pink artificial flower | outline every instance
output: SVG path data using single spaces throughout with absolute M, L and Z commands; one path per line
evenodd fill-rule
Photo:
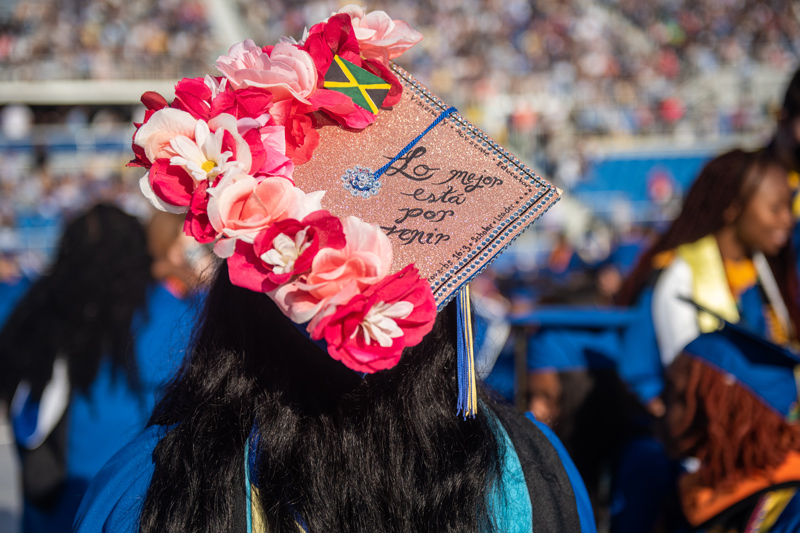
M 351 215 L 342 222 L 347 244 L 342 249 L 327 248 L 321 249 L 313 260 L 310 272 L 298 280 L 279 287 L 272 296 L 284 313 L 297 323 L 304 323 L 312 319 L 316 321 L 333 309 L 327 309 L 328 304 L 337 295 L 340 299 L 344 293 L 352 295 L 379 281 L 389 273 L 393 257 L 391 242 L 378 225 L 369 224 Z
M 251 118 L 237 118 L 229 114 L 221 114 L 212 118 L 209 122 L 209 126 L 217 136 L 224 131 L 229 143 L 225 145 L 225 149 L 232 152 L 231 160 L 235 162 L 243 172 L 257 177 L 268 176 L 279 176 L 291 180 L 294 166 L 290 158 L 286 156 L 285 137 L 283 128 L 279 126 L 263 126 L 258 120 Z M 269 121 L 270 115 L 265 115 L 265 121 Z
M 235 252 L 228 260 L 230 281 L 235 285 L 259 292 L 271 292 L 286 282 L 310 269 L 313 260 L 320 249 L 327 247 L 339 249 L 345 246 L 345 238 L 340 220 L 323 209 L 310 214 L 301 221 L 294 219 L 286 219 L 278 221 L 257 235 L 252 245 L 243 241 L 237 242 Z
M 226 258 L 233 254 L 236 240 L 253 243 L 257 234 L 272 224 L 286 218 L 302 219 L 310 213 L 321 209 L 320 201 L 325 192 L 320 191 L 306 194 L 288 180 L 278 177 L 269 177 L 259 181 L 247 174 L 228 174 L 222 178 L 216 186 L 208 190 L 210 197 L 208 205 L 208 214 L 211 225 L 224 238 L 215 245 L 215 253 Z
M 236 89 L 251 87 L 261 87 L 270 91 L 275 101 L 293 98 L 308 104 L 307 99 L 317 87 L 317 71 L 313 60 L 308 53 L 292 44 L 284 42 L 278 43 L 268 54 L 256 46 L 252 40 L 248 39 L 232 46 L 226 55 L 220 56 L 216 63 L 217 68 L 227 77 L 231 86 Z
M 405 347 L 417 345 L 432 328 L 436 317 L 436 305 L 429 283 L 422 278 L 414 265 L 408 265 L 401 271 L 385 278 L 344 304 L 337 306 L 334 312 L 329 314 L 316 323 L 311 335 L 312 339 L 326 339 L 330 356 L 356 371 L 371 373 L 393 367 L 398 363 Z
M 383 11 L 374 11 L 367 14 L 364 8 L 356 5 L 346 5 L 338 13 L 345 13 L 351 17 L 351 21 L 360 49 L 361 56 L 366 59 L 376 59 L 388 67 L 390 60 L 400 56 L 407 50 L 422 40 L 422 35 L 413 29 L 404 21 L 391 19 L 388 14 Z
M 258 168 L 253 169 L 253 174 L 257 176 L 263 175 L 268 176 L 279 176 L 291 180 L 295 164 L 288 152 L 288 147 L 286 141 L 287 136 L 285 127 L 280 125 L 266 125 L 257 130 L 258 134 L 258 142 L 261 150 L 263 150 L 263 160 Z M 258 161 L 254 161 L 254 167 Z

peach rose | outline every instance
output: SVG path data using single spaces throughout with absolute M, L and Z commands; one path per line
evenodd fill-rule
M 314 319 L 309 327 L 313 330 L 313 325 L 324 316 L 334 311 L 337 304 L 349 301 L 350 298 L 388 275 L 393 259 L 391 243 L 379 226 L 370 224 L 352 216 L 342 221 L 347 244 L 342 249 L 326 248 L 319 250 L 312 263 L 311 270 L 304 279 L 280 287 L 271 295 L 276 302 L 293 321 L 301 323 Z
M 422 35 L 413 29 L 404 21 L 391 19 L 388 14 L 383 11 L 374 11 L 367 14 L 363 7 L 355 5 L 348 5 L 340 9 L 338 13 L 344 13 L 349 15 L 358 41 L 362 57 L 369 59 L 377 59 L 388 66 L 390 60 L 400 56 L 408 49 L 423 39 Z
M 153 163 L 158 159 L 164 158 L 169 159 L 177 154 L 170 145 L 171 141 L 180 135 L 194 140 L 197 119 L 187 112 L 171 108 L 164 108 L 153 113 L 149 120 L 138 129 L 133 140 L 133 144 L 142 148 L 149 162 Z
M 228 257 L 233 253 L 236 239 L 252 243 L 259 232 L 275 222 L 288 218 L 301 220 L 310 213 L 321 209 L 321 199 L 325 192 L 319 191 L 306 194 L 286 179 L 278 177 L 269 177 L 259 181 L 250 175 L 242 174 L 224 176 L 217 186 L 209 189 L 208 215 L 211 225 L 223 237 L 215 246 L 215 252 L 222 257 Z
M 270 91 L 276 101 L 293 98 L 308 105 L 307 97 L 313 93 L 317 84 L 317 71 L 312 58 L 308 53 L 287 42 L 279 42 L 269 54 L 254 44 L 253 40 L 248 39 L 232 46 L 227 55 L 220 56 L 215 65 L 226 77 L 233 88 L 261 87 Z

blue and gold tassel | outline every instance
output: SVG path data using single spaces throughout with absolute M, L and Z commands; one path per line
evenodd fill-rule
M 457 296 L 457 364 L 459 395 L 458 396 L 457 413 L 465 419 L 469 417 L 474 418 L 477 412 L 477 389 L 473 345 L 471 308 L 469 286 L 465 285 L 459 289 Z

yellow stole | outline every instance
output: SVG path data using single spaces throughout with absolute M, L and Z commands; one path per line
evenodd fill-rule
M 708 235 L 697 241 L 677 247 L 676 255 L 684 260 L 689 266 L 692 273 L 692 297 L 699 304 L 717 313 L 732 324 L 740 321 L 740 316 L 735 298 L 731 290 L 722 258 L 716 239 L 713 235 Z M 698 312 L 698 324 L 700 332 L 704 333 L 717 330 L 720 326 L 719 319 L 705 312 Z

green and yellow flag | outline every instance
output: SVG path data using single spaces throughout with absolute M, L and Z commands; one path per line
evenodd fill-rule
M 377 115 L 380 107 L 392 86 L 379 77 L 343 59 L 337 55 L 325 76 L 324 87 L 344 94 L 351 98 L 357 105 Z

